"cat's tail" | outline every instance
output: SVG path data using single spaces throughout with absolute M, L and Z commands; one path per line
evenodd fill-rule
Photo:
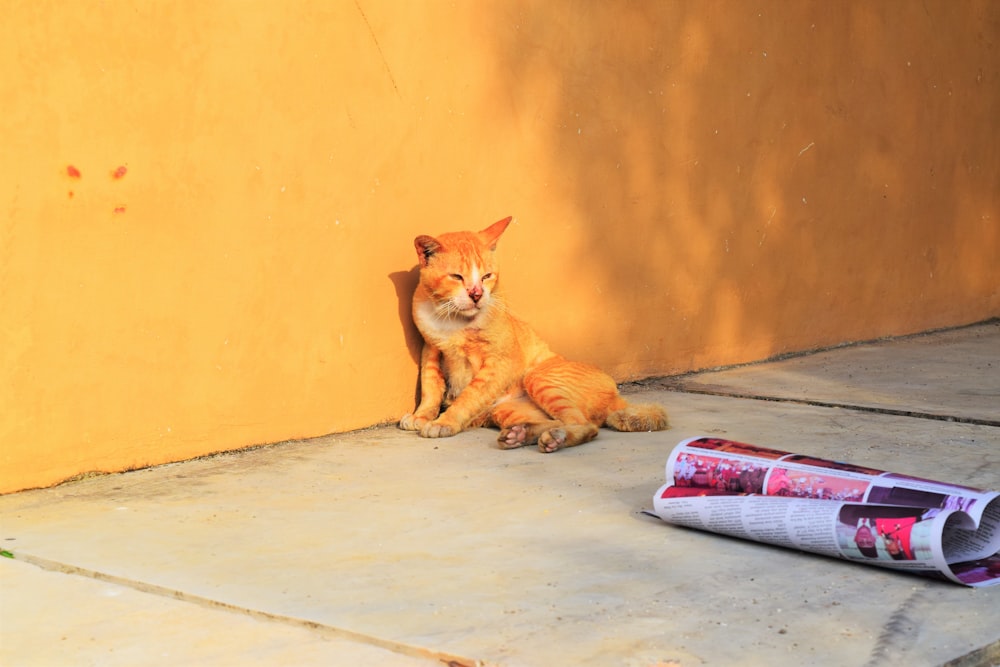
M 662 407 L 656 404 L 630 404 L 623 401 L 624 406 L 609 413 L 604 424 L 615 430 L 628 432 L 645 431 L 655 431 L 664 430 L 670 428 L 668 415 Z

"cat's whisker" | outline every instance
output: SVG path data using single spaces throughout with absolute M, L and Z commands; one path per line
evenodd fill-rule
M 504 313 L 509 313 L 509 307 L 506 301 L 502 296 L 496 294 L 492 294 L 490 301 L 490 307 Z
M 460 313 L 461 309 L 454 301 L 449 299 L 435 305 L 435 311 L 437 315 L 443 318 L 453 318 L 456 314 Z

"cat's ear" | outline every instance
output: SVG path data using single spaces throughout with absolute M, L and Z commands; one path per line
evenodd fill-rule
M 480 236 L 491 249 L 495 249 L 498 240 L 512 220 L 512 215 L 505 218 L 494 223 L 490 226 L 478 233 Z
M 435 254 L 440 251 L 442 247 L 441 243 L 432 237 L 425 235 L 420 235 L 414 239 L 414 244 L 417 254 L 419 263 L 421 267 L 426 267 L 431 257 Z

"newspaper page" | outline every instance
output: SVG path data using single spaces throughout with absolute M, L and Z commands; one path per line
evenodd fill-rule
M 847 463 L 790 453 L 718 438 L 698 437 L 681 441 L 670 454 L 666 466 L 666 483 L 655 493 L 653 513 L 666 522 L 747 539 L 947 580 L 970 586 L 986 586 L 1000 583 L 1000 493 L 887 472 Z

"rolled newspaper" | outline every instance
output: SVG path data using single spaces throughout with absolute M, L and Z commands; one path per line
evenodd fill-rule
M 718 438 L 698 437 L 684 440 L 673 449 L 666 463 L 666 484 L 659 488 L 653 499 L 653 514 L 666 522 L 717 533 L 938 578 L 970 586 L 989 586 L 1000 582 L 1000 493 L 873 469 L 857 465 L 786 452 Z

